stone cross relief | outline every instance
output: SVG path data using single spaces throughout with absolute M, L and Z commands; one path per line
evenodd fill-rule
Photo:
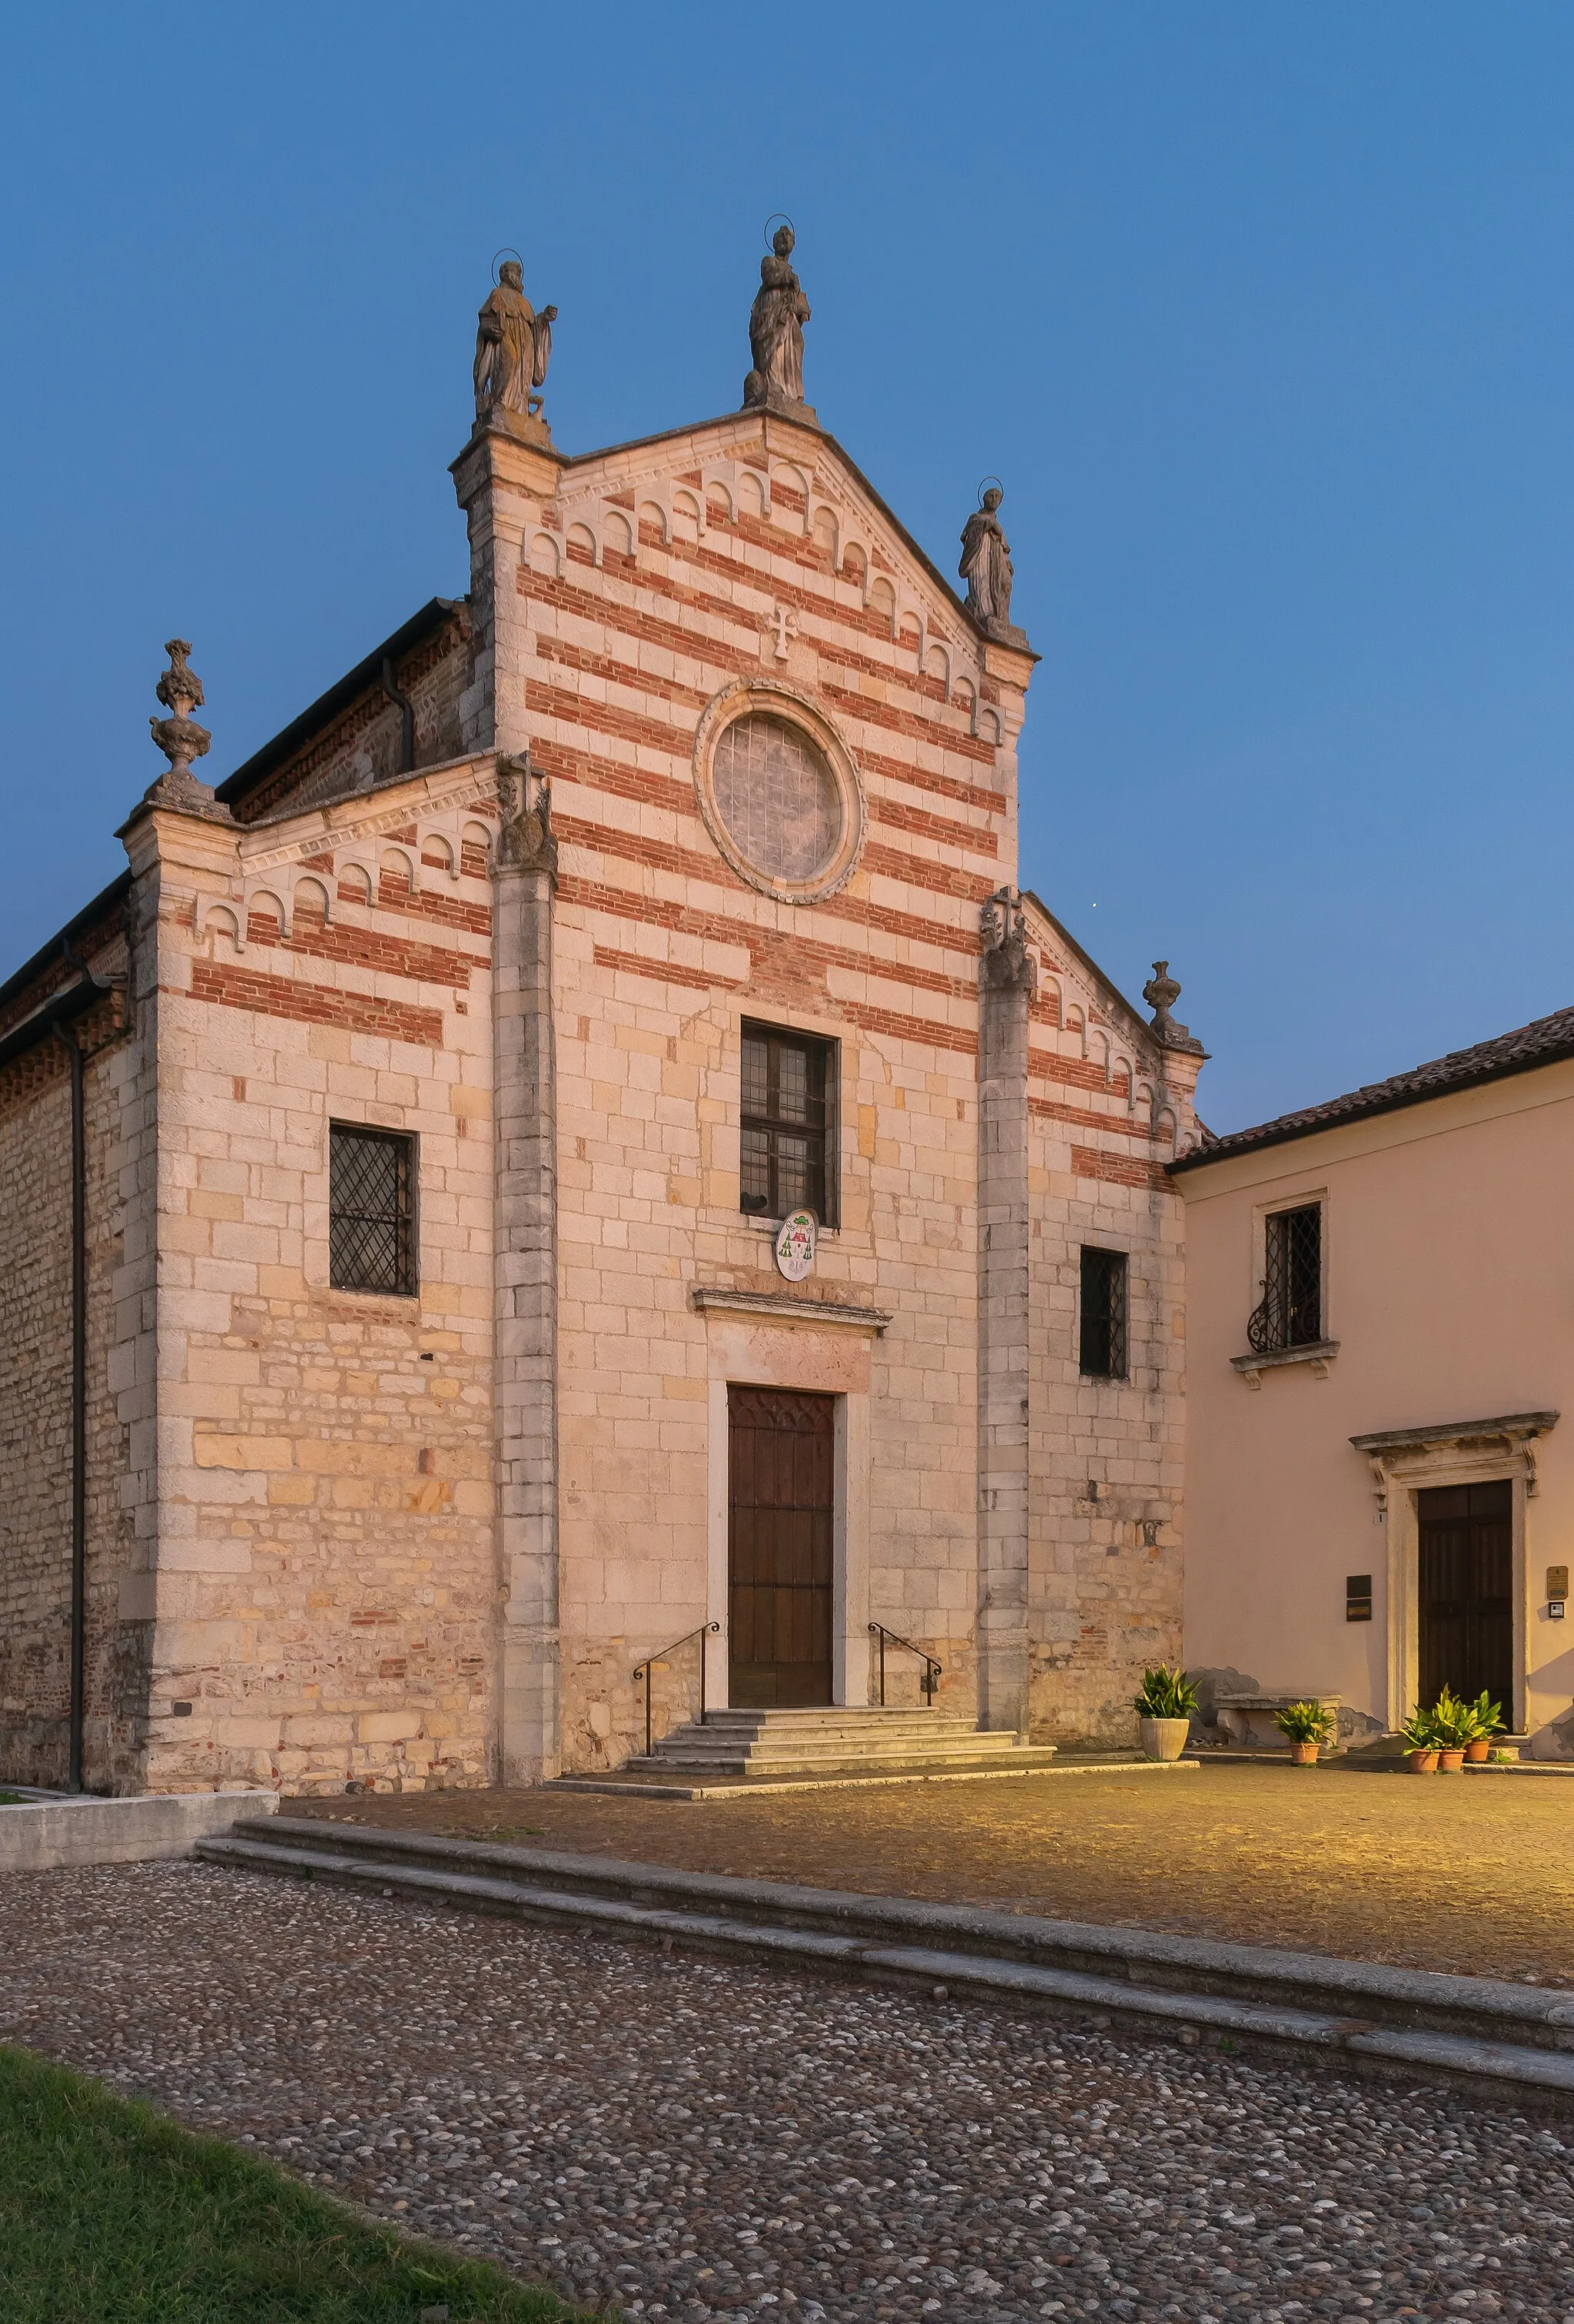
M 798 618 L 789 610 L 778 603 L 767 618 L 765 627 L 774 634 L 774 658 L 778 662 L 786 662 L 789 657 L 789 646 L 798 634 Z

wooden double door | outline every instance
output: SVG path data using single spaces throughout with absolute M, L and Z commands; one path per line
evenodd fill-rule
M 831 1704 L 834 1536 L 834 1397 L 736 1384 L 729 1388 L 729 1537 L 730 1702 L 734 1708 L 823 1707 Z
M 1512 1485 L 1507 1480 L 1423 1490 L 1417 1495 L 1420 1701 L 1431 1705 L 1445 1684 L 1462 1698 L 1474 1699 L 1485 1689 L 1512 1725 L 1514 1697 L 1513 1547 Z

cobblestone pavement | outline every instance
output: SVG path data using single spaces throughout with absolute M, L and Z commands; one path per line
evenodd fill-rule
M 192 2124 L 241 2141 L 382 2215 L 640 2319 L 791 2316 L 842 2324 L 926 2318 L 1011 2324 L 1031 2318 L 1312 2319 L 1506 2316 L 1574 2324 L 1574 2130 L 1453 2092 L 1408 2090 L 1085 2033 L 985 2006 L 797 1977 L 180 1862 L 15 1877 L 0 1894 L 0 2037 L 106 2077 Z

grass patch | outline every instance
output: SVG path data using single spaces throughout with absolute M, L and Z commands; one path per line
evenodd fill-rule
M 496 2269 L 372 2227 L 336 2202 L 217 2139 L 190 2134 L 146 2106 L 120 2099 L 99 2084 L 14 2049 L 0 2047 L 0 2260 L 5 2324 L 416 2324 L 423 2310 L 446 2306 L 453 2324 L 569 2324 L 574 2314 L 547 2291 L 515 2284 Z
M 9 1790 L 0 1789 L 0 1805 L 32 1803 L 20 1794 Z

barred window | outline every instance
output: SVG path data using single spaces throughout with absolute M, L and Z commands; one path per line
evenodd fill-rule
M 835 1098 L 833 1045 L 746 1022 L 742 1030 L 741 1209 L 747 1213 L 778 1219 L 799 1206 L 811 1208 L 823 1223 L 834 1224 L 835 1178 L 827 1160 Z
M 414 1204 L 415 1139 L 405 1134 L 333 1122 L 329 1142 L 330 1281 L 334 1288 L 411 1296 L 417 1289 Z
M 1255 1352 L 1266 1353 L 1318 1342 L 1322 1337 L 1321 1245 L 1321 1206 L 1312 1204 L 1268 1214 L 1265 1222 L 1265 1269 L 1262 1299 L 1247 1323 L 1248 1342 Z
M 1084 1376 L 1114 1379 L 1128 1378 L 1128 1255 L 1120 1251 L 1084 1246 L 1081 1255 L 1080 1370 Z

